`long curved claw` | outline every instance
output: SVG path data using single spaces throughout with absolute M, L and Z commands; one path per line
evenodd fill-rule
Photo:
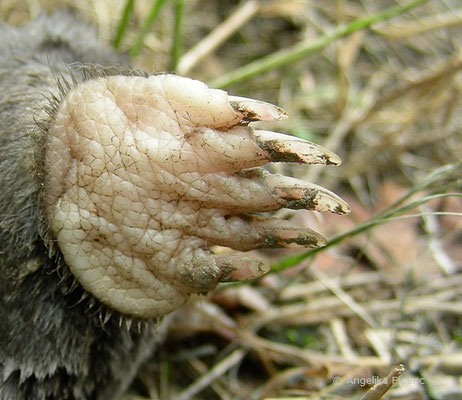
M 287 248 L 304 247 L 311 248 L 322 247 L 326 245 L 327 241 L 322 235 L 308 228 L 294 226 L 291 222 L 279 219 L 274 217 L 251 215 L 249 218 L 249 222 L 252 226 L 259 234 L 261 238 L 259 245 L 254 247 L 269 248 Z
M 281 199 L 285 201 L 283 207 L 291 209 L 304 209 L 313 210 L 321 212 L 330 212 L 338 214 L 348 214 L 351 210 L 348 204 L 338 196 L 332 192 L 318 185 L 293 178 L 279 175 L 266 174 L 265 181 L 268 187 L 272 188 L 275 194 Z
M 200 176 L 196 174 L 183 174 L 181 183 L 163 186 L 164 196 L 169 196 L 171 200 L 187 200 L 200 203 L 208 207 L 227 210 L 231 213 L 256 212 L 265 212 L 278 210 L 282 208 L 297 209 L 304 209 L 323 212 L 331 212 L 339 214 L 346 214 L 350 212 L 348 204 L 332 192 L 320 186 L 294 178 L 271 174 L 261 168 L 252 168 L 241 172 L 233 176 L 226 176 L 222 174 L 208 174 Z
M 263 130 L 254 130 L 253 135 L 258 146 L 268 154 L 268 161 L 277 162 L 292 162 L 304 164 L 340 165 L 341 161 L 340 157 L 318 145 L 299 138 L 275 132 Z
M 154 93 L 161 92 L 163 96 L 162 101 L 166 101 L 186 119 L 198 126 L 206 126 L 224 129 L 234 126 L 242 122 L 279 120 L 287 117 L 287 113 L 280 108 L 269 103 L 243 97 L 230 96 L 222 90 L 210 89 L 202 82 L 190 79 L 182 78 L 172 75 L 158 75 L 147 78 L 150 84 L 150 89 L 154 88 Z M 151 89 L 148 94 L 153 93 Z M 177 83 L 181 80 L 181 84 Z
M 240 177 L 245 179 L 241 181 L 246 187 L 250 182 L 259 183 L 263 186 L 265 190 L 256 191 L 254 194 L 254 203 L 259 203 L 260 208 L 254 211 L 261 211 L 276 210 L 281 208 L 298 209 L 304 209 L 325 212 L 332 212 L 338 214 L 349 214 L 350 208 L 346 202 L 334 193 L 320 186 L 294 178 L 272 174 L 261 168 L 254 168 L 239 172 Z M 268 195 L 272 195 L 274 203 L 268 200 Z
M 227 254 L 225 255 L 215 255 L 213 256 L 218 267 L 223 271 L 223 276 L 219 278 L 221 282 L 242 281 L 259 277 L 267 273 L 271 268 L 263 261 L 256 258 L 246 256 L 242 254 Z
M 192 237 L 201 237 L 208 243 L 231 248 L 235 250 L 245 251 L 262 248 L 284 248 L 307 247 L 311 248 L 324 246 L 326 243 L 326 239 L 318 233 L 306 227 L 298 227 L 289 221 L 283 220 L 275 217 L 255 214 L 227 215 L 222 210 L 214 209 L 209 209 L 199 212 L 198 219 L 209 222 L 200 226 L 192 220 L 188 225 L 184 224 L 183 228 L 188 235 Z M 221 213 L 225 215 L 220 216 L 216 215 Z
M 204 173 L 221 171 L 234 172 L 263 165 L 269 162 L 278 162 L 308 164 L 341 165 L 341 159 L 335 154 L 318 145 L 299 138 L 271 131 L 254 130 L 250 127 L 238 125 L 223 131 L 215 129 L 205 128 L 197 134 L 189 138 L 189 144 L 195 148 L 192 154 L 196 155 L 203 161 L 199 163 L 191 163 L 184 167 L 190 170 L 199 171 Z
M 262 121 L 277 121 L 288 118 L 287 113 L 279 107 L 269 103 L 244 97 L 232 96 L 228 96 L 228 99 L 233 109 L 241 115 L 241 119 L 245 122 Z

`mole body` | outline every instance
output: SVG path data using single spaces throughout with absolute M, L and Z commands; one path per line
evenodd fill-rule
M 0 400 L 47 399 L 113 399 L 126 390 L 140 366 L 164 338 L 169 316 L 192 297 L 209 292 L 220 282 L 250 279 L 269 271 L 262 261 L 239 252 L 268 247 L 317 247 L 326 244 L 321 234 L 267 214 L 285 208 L 347 213 L 350 207 L 334 193 L 308 182 L 269 173 L 262 166 L 270 161 L 339 165 L 340 159 L 334 154 L 314 144 L 292 136 L 251 128 L 251 121 L 284 119 L 287 113 L 274 105 L 209 88 L 202 82 L 167 74 L 149 74 L 127 70 L 123 59 L 99 44 L 90 28 L 63 11 L 16 29 L 0 24 Z M 238 252 L 214 254 L 212 245 L 227 246 Z
M 67 13 L 61 12 L 49 17 L 44 17 L 16 30 L 4 24 L 0 25 L 0 299 L 0 400 L 31 399 L 76 399 L 113 398 L 128 386 L 142 361 L 148 357 L 163 334 L 163 327 L 145 323 L 139 330 L 135 323 L 130 330 L 115 315 L 103 325 L 98 305 L 91 308 L 80 287 L 73 288 L 72 280 L 63 268 L 59 268 L 59 257 L 50 257 L 39 230 L 45 229 L 39 198 L 41 181 L 37 164 L 37 121 L 42 119 L 49 96 L 57 91 L 56 76 L 69 76 L 67 65 L 74 62 L 88 62 L 106 65 L 120 65 L 123 60 L 99 44 L 93 30 Z

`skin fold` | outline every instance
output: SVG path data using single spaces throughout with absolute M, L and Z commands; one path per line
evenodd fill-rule
M 267 213 L 284 208 L 348 213 L 348 204 L 327 189 L 293 178 L 270 174 L 263 166 L 269 162 L 340 165 L 340 159 L 334 154 L 314 144 L 284 134 L 252 129 L 252 121 L 286 119 L 285 112 L 274 105 L 212 89 L 198 81 L 167 74 L 148 75 L 124 69 L 125 60 L 98 45 L 92 30 L 66 13 L 58 13 L 17 29 L 0 24 L 0 120 L 0 178 L 4 189 L 0 197 L 0 317 L 3 322 L 0 327 L 0 399 L 73 399 L 114 398 L 128 387 L 140 365 L 163 339 L 169 316 L 195 295 L 210 292 L 219 282 L 253 278 L 269 271 L 264 263 L 241 252 L 262 248 L 287 247 L 317 247 L 325 244 L 325 238 L 308 228 L 295 226 Z M 236 252 L 217 255 L 210 248 L 215 245 L 230 247 Z

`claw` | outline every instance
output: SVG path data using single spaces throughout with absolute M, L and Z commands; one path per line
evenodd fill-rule
M 347 214 L 351 211 L 348 204 L 338 196 L 332 192 L 320 186 L 293 178 L 277 175 L 267 174 L 265 178 L 265 182 L 279 198 L 286 201 L 283 207 L 291 209 L 306 209 L 324 212 L 332 212 L 338 214 Z
M 242 171 L 237 174 L 239 178 L 245 178 L 250 182 L 261 182 L 264 186 L 265 190 L 253 191 L 252 202 L 246 203 L 247 211 L 273 211 L 281 208 L 313 210 L 323 212 L 331 212 L 339 214 L 347 214 L 351 211 L 347 203 L 334 193 L 320 186 L 294 178 L 275 174 L 271 174 L 262 168 L 253 168 Z M 257 203 L 260 207 L 255 210 L 250 208 Z M 244 189 L 246 181 L 241 181 L 241 185 Z M 268 201 L 268 195 L 270 195 L 273 201 Z
M 306 247 L 311 248 L 322 247 L 326 245 L 327 241 L 322 235 L 310 229 L 298 227 L 287 221 L 272 217 L 271 217 L 253 215 L 249 217 L 251 224 L 261 237 L 261 241 L 258 246 L 262 248 L 283 248 Z
M 264 262 L 258 259 L 244 256 L 241 254 L 229 254 L 225 255 L 216 255 L 214 256 L 217 266 L 225 273 L 220 279 L 221 282 L 241 281 L 258 277 L 264 275 L 270 270 L 270 267 Z
M 246 251 L 264 248 L 289 248 L 306 247 L 310 248 L 321 247 L 326 244 L 326 239 L 318 233 L 308 228 L 296 226 L 289 221 L 270 216 L 266 216 L 255 214 L 244 214 L 211 219 L 209 225 L 202 227 L 198 227 L 193 223 L 187 230 L 188 235 L 203 237 L 207 242 L 241 251 Z
M 228 96 L 231 105 L 234 110 L 242 115 L 242 120 L 246 122 L 259 121 L 276 121 L 284 119 L 288 117 L 287 113 L 280 108 L 272 104 L 265 102 L 238 96 Z
M 254 130 L 253 134 L 259 147 L 270 155 L 270 161 L 275 162 L 291 162 L 309 164 L 341 165 L 341 161 L 340 157 L 318 145 L 298 138 L 283 134 L 270 131 L 260 130 Z

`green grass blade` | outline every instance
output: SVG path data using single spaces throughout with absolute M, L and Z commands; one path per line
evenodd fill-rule
M 436 190 L 440 191 L 444 190 L 449 186 L 453 188 L 461 186 L 461 180 L 456 178 L 448 185 L 446 180 L 462 168 L 462 161 L 457 163 L 445 165 L 436 169 L 430 173 L 420 182 L 414 186 L 405 194 L 382 211 L 367 221 L 360 223 L 350 230 L 334 236 L 330 239 L 326 246 L 309 250 L 305 252 L 284 258 L 274 263 L 271 267 L 271 273 L 276 273 L 296 265 L 300 262 L 340 243 L 347 239 L 369 230 L 376 226 L 381 225 L 408 211 L 436 198 L 441 197 L 453 196 L 460 197 L 460 193 L 439 193 L 423 197 L 407 204 L 402 205 L 404 202 L 417 193 L 427 189 L 438 183 L 443 182 Z
M 128 24 L 129 19 L 133 11 L 134 7 L 134 0 L 127 0 L 119 23 L 113 43 L 113 47 L 116 49 L 119 49 L 120 45 L 122 39 L 125 34 Z
M 177 0 L 175 6 L 175 15 L 174 24 L 172 45 L 170 53 L 170 71 L 175 72 L 182 52 L 182 40 L 181 30 L 184 13 L 185 5 L 186 0 Z
M 144 21 L 136 36 L 135 40 L 131 48 L 131 54 L 133 57 L 139 54 L 139 53 L 144 41 L 144 39 L 147 33 L 151 28 L 164 4 L 165 4 L 166 0 L 155 0 L 152 6 L 148 15 Z
M 384 21 L 406 12 L 424 3 L 429 0 L 413 0 L 405 4 L 392 7 L 380 13 L 362 18 L 356 20 L 345 26 L 337 28 L 332 32 L 324 35 L 310 42 L 303 41 L 289 48 L 280 50 L 227 73 L 209 83 L 210 87 L 220 88 L 224 88 L 236 83 L 240 82 L 267 71 L 295 62 L 313 54 L 321 50 L 337 39 L 347 36 L 354 32 L 368 27 L 377 22 Z

